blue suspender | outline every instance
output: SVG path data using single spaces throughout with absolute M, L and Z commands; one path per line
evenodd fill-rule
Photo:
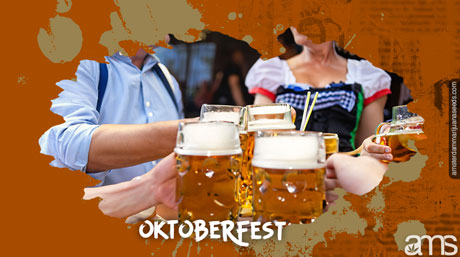
M 103 96 L 104 96 L 107 85 L 108 77 L 108 73 L 107 64 L 105 63 L 99 63 L 100 73 L 98 85 L 98 98 L 96 108 L 96 109 L 100 114 L 100 110 L 102 102 Z
M 108 73 L 107 64 L 105 63 L 99 63 L 100 71 L 100 75 L 98 85 L 98 98 L 96 108 L 96 109 L 100 114 L 100 110 L 103 98 L 106 90 L 108 78 Z M 157 64 L 153 66 L 152 70 L 158 75 L 169 95 L 175 106 L 177 112 L 179 113 L 179 108 L 177 103 L 173 92 L 170 85 L 163 72 L 157 62 Z

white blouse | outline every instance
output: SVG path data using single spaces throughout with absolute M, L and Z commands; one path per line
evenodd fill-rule
M 312 86 L 302 83 L 297 83 L 295 78 L 286 61 L 276 57 L 264 61 L 260 59 L 252 66 L 247 75 L 245 83 L 251 94 L 260 93 L 274 100 L 275 96 L 276 90 L 280 85 L 290 85 L 294 84 L 307 89 Z M 347 65 L 346 84 L 358 83 L 362 85 L 365 100 L 363 105 L 367 105 L 378 98 L 391 93 L 390 89 L 391 77 L 383 70 L 374 66 L 368 60 L 361 60 L 347 59 Z

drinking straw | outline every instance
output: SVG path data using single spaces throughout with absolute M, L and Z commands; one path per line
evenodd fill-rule
M 316 91 L 315 96 L 311 105 L 309 109 L 308 113 L 304 126 L 302 127 L 302 131 L 305 131 L 307 125 L 315 104 L 318 96 L 318 91 L 317 93 Z M 305 107 L 304 111 L 304 113 L 306 109 Z M 308 96 L 309 98 L 309 95 Z
M 304 128 L 304 123 L 305 125 L 307 111 L 308 107 L 311 94 L 311 93 L 312 92 L 308 91 L 305 103 L 305 105 L 302 117 L 301 127 L 300 127 L 301 129 Z

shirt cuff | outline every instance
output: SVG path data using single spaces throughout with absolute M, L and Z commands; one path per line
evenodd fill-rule
M 86 173 L 86 167 L 88 163 L 90 145 L 94 131 L 100 126 L 96 125 L 82 124 L 80 128 L 78 129 L 82 129 L 84 132 L 83 136 L 81 138 L 80 136 L 81 140 L 78 145 L 78 147 L 76 144 L 76 152 L 74 166 L 75 166 L 82 171 Z M 75 142 L 70 142 L 71 144 Z

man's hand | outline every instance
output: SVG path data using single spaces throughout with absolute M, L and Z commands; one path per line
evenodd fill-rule
M 176 177 L 177 173 L 176 166 L 177 165 L 175 153 L 172 153 L 162 160 L 153 168 L 151 172 L 147 173 L 155 183 L 152 184 L 152 188 L 154 192 L 154 197 L 157 203 L 161 203 L 172 209 L 177 209 L 177 204 L 175 199 L 176 189 Z
M 134 178 L 130 181 L 118 184 L 93 188 L 86 188 L 83 200 L 89 200 L 98 197 L 102 199 L 99 205 L 100 210 L 106 215 L 121 218 L 127 217 L 134 214 L 161 203 L 172 209 L 178 208 L 175 199 L 176 175 L 176 163 L 175 154 L 172 153 L 159 162 L 151 171 L 141 176 Z

